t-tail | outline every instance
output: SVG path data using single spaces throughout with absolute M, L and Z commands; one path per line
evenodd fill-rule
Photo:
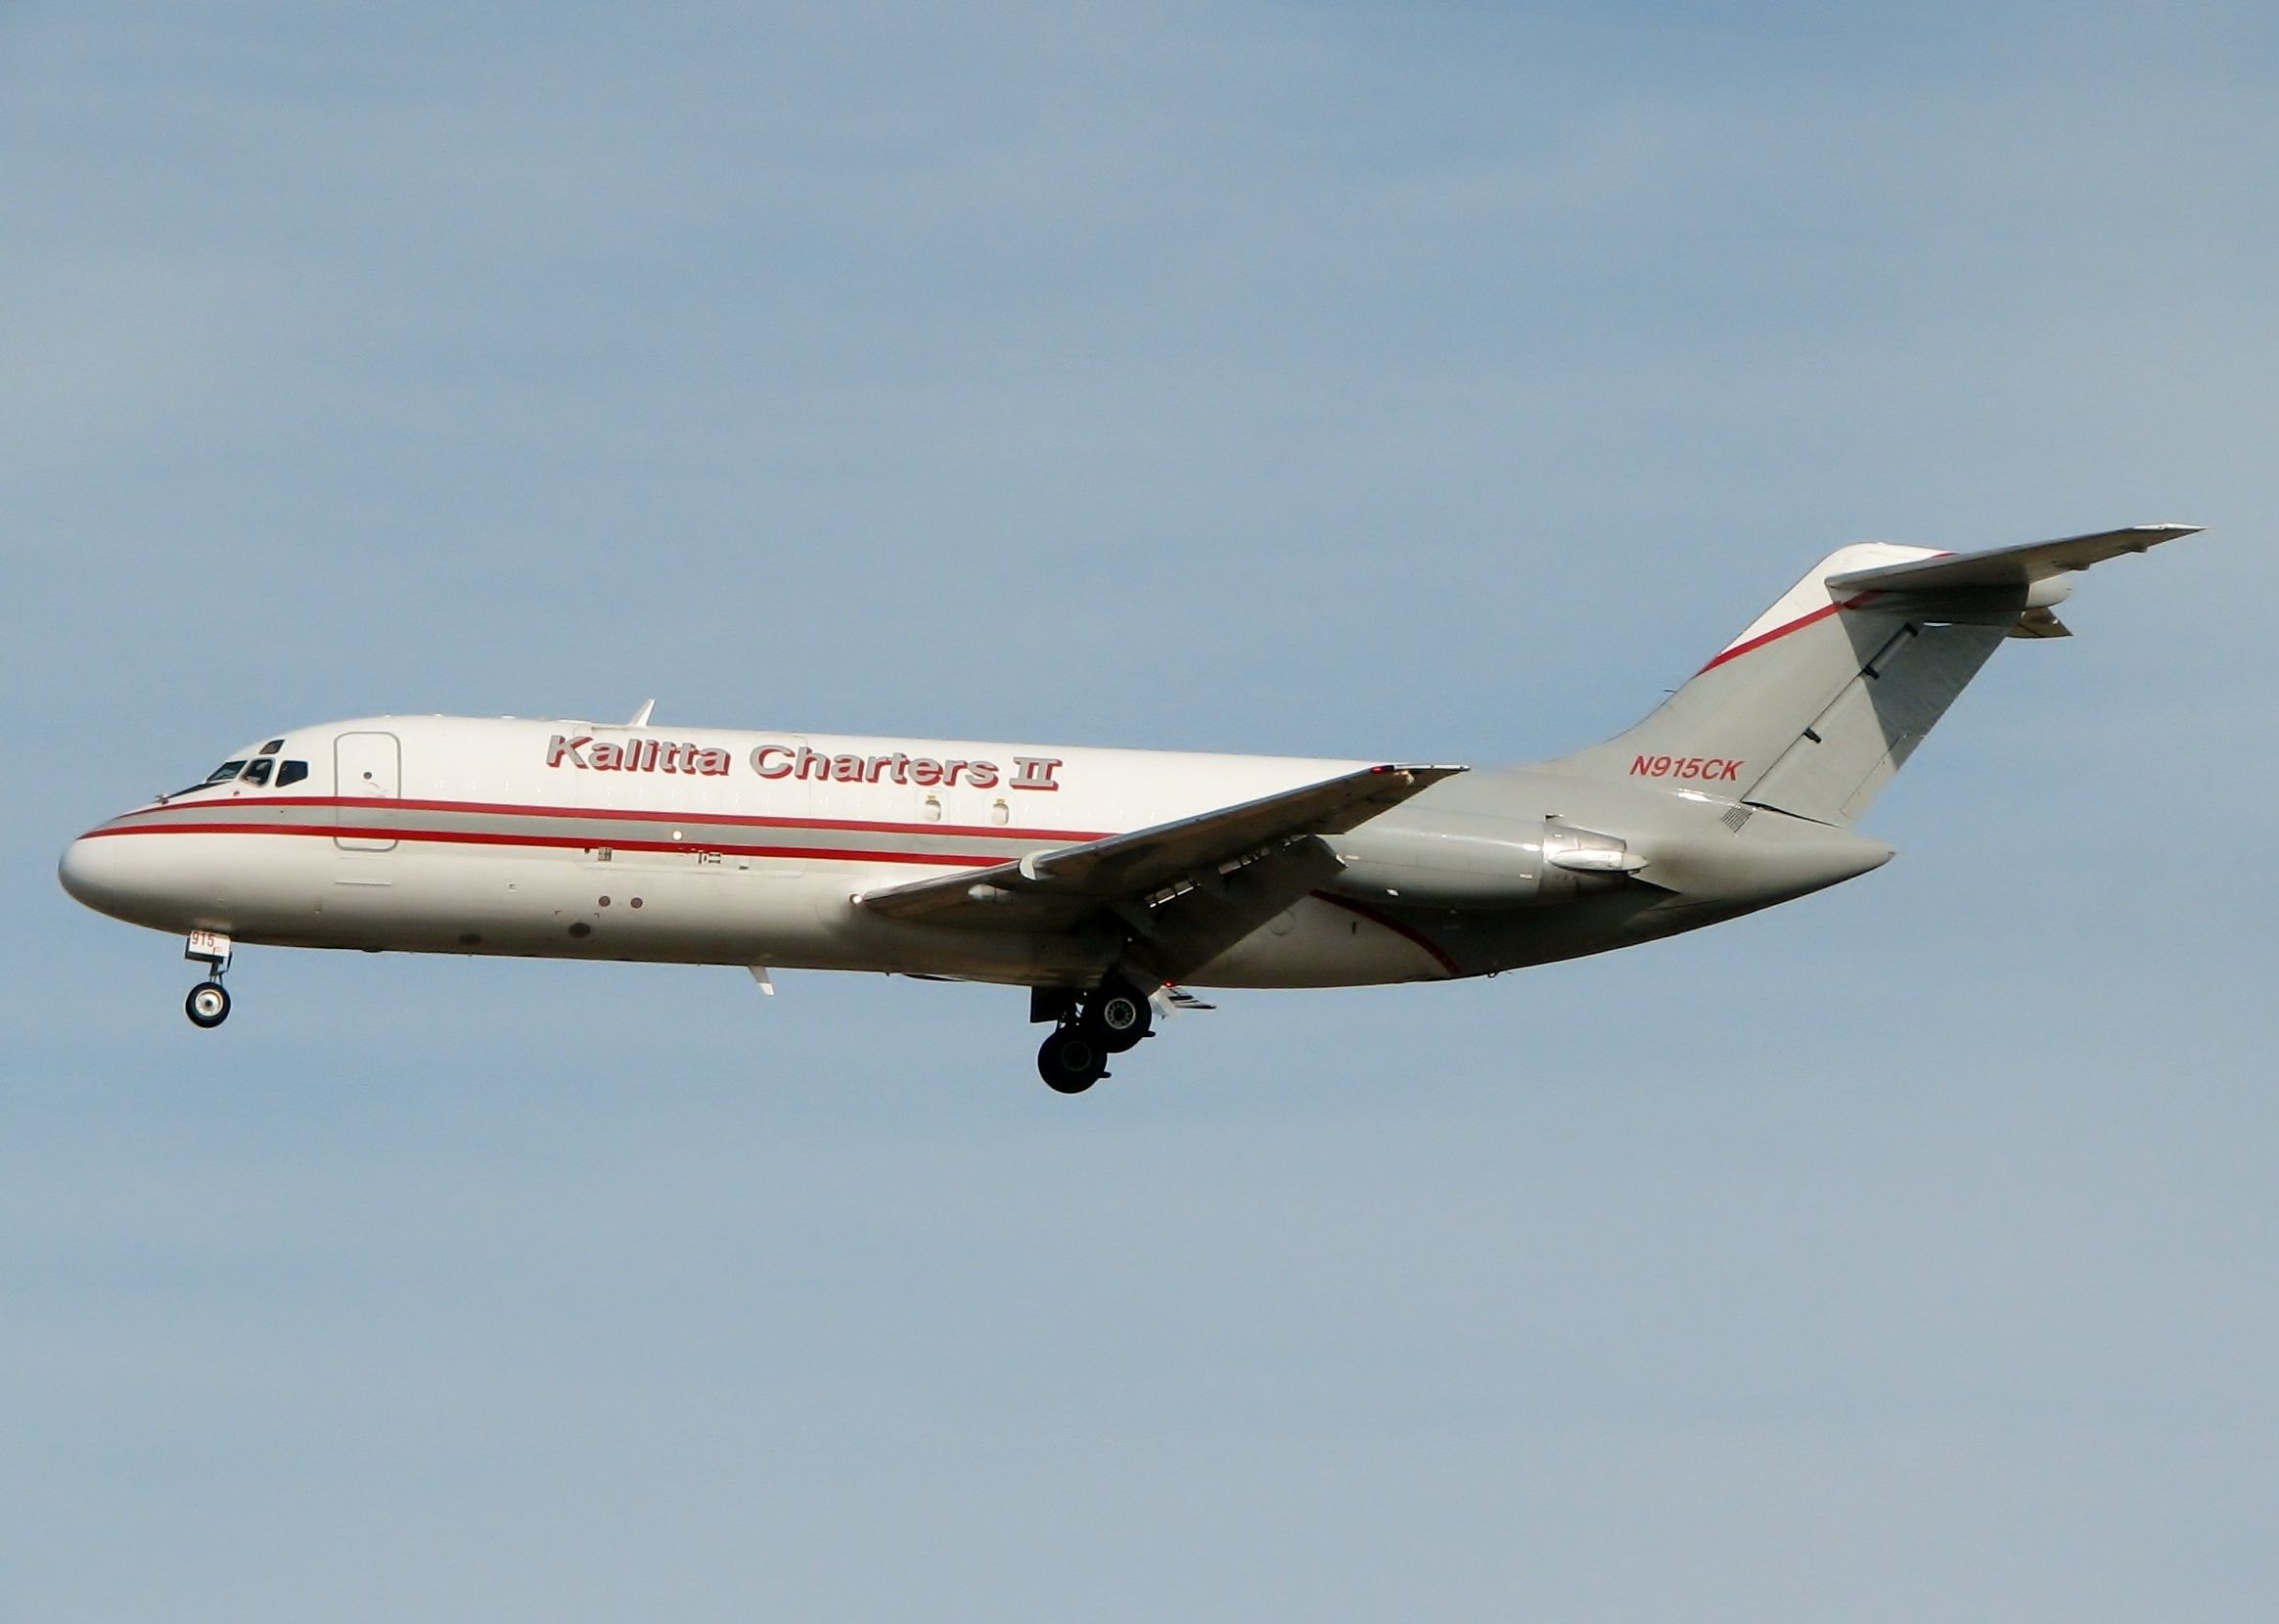
M 2069 595 L 2074 574 L 2097 563 L 2197 532 L 2198 525 L 2153 524 L 1967 555 L 1883 544 L 1849 545 L 1829 556 L 1642 722 L 1615 739 L 1557 763 L 1563 771 L 1686 787 L 1689 781 L 1719 797 L 1845 828 L 1858 818 L 2005 638 L 2070 636 L 2051 609 Z

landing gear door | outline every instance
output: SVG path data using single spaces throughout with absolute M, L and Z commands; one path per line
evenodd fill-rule
M 382 732 L 351 732 L 336 736 L 336 794 L 344 804 L 340 810 L 342 824 L 367 829 L 392 821 L 392 811 L 356 803 L 396 800 L 400 793 L 400 745 L 395 734 Z M 363 851 L 387 851 L 397 843 L 394 838 L 369 835 L 336 835 L 336 843 L 341 849 Z

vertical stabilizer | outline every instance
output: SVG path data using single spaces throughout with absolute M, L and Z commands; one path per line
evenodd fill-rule
M 2006 636 L 2044 638 L 2070 635 L 2049 609 L 2068 596 L 2074 574 L 2097 564 L 2196 533 L 2196 525 L 2147 524 L 1964 555 L 1879 543 L 1845 547 L 1823 561 L 1640 724 L 1614 740 L 1554 764 L 1573 773 L 1700 787 L 1720 796 L 1839 827 L 1857 819 Z
M 1848 826 L 1867 806 L 2016 623 L 2015 609 L 1989 625 L 1939 621 L 1892 594 L 1832 591 L 1830 577 L 1939 558 L 1937 550 L 1863 543 L 1833 553 L 1733 640 L 1648 718 L 1617 739 L 1564 760 L 1569 771 L 1686 786 L 1827 824 Z

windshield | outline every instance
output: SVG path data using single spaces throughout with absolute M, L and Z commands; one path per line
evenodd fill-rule
M 224 761 L 204 780 L 171 793 L 178 795 L 224 783 L 236 778 L 247 765 L 246 760 L 242 758 Z

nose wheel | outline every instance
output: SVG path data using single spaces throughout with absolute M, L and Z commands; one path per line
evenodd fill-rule
M 232 1000 L 220 981 L 230 963 L 232 945 L 229 936 L 213 931 L 201 930 L 190 933 L 185 950 L 185 959 L 206 967 L 208 978 L 197 984 L 185 998 L 185 1013 L 192 1023 L 203 1029 L 216 1028 L 228 1017 Z
M 227 1017 L 231 1008 L 230 996 L 219 980 L 208 980 L 196 985 L 185 1000 L 185 1010 L 189 1019 L 199 1027 L 208 1029 L 219 1026 Z

